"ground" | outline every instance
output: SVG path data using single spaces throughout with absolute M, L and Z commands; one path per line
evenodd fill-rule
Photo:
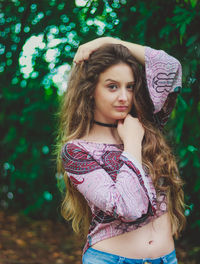
M 81 256 L 83 243 L 79 237 L 74 235 L 68 223 L 57 222 L 50 220 L 34 220 L 24 216 L 15 214 L 7 214 L 0 210 L 0 264 L 81 264 Z M 197 260 L 194 260 L 195 251 L 200 252 L 200 247 L 188 247 L 185 243 L 178 243 L 176 247 L 179 264 L 198 264 Z

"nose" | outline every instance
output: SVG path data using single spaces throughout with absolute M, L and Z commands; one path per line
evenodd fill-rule
M 125 88 L 121 88 L 119 91 L 118 100 L 121 102 L 126 102 L 128 98 L 127 90 Z

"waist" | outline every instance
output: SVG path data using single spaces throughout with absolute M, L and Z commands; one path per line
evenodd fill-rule
M 168 213 L 166 213 L 155 220 L 144 226 L 132 231 L 123 233 L 123 234 L 106 239 L 98 242 L 91 247 L 94 249 L 109 253 L 118 255 L 129 258 L 155 258 L 169 253 L 174 250 L 174 242 L 173 237 L 171 233 L 171 226 Z

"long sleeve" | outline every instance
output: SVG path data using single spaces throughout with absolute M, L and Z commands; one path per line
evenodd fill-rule
M 109 160 L 107 170 L 104 167 L 105 163 L 101 164 L 94 159 L 87 151 L 72 143 L 68 143 L 63 147 L 61 155 L 63 162 L 63 166 L 71 182 L 85 198 L 89 203 L 94 205 L 107 214 L 121 219 L 122 221 L 129 222 L 133 221 L 143 216 L 149 212 L 149 205 L 151 208 L 151 212 L 155 211 L 153 200 L 148 190 L 148 187 L 143 179 L 145 176 L 141 167 L 139 168 L 127 157 L 126 153 L 122 153 L 119 151 L 115 151 L 106 153 L 106 158 L 104 154 L 102 159 Z M 108 172 L 109 168 L 113 172 L 116 168 L 116 177 L 112 177 Z M 113 171 L 113 165 L 115 167 Z
M 161 124 L 161 126 L 164 126 L 168 119 L 175 105 L 177 96 L 181 89 L 182 83 L 182 70 L 180 62 L 176 59 L 165 52 L 161 50 L 156 50 L 149 47 L 145 47 L 145 67 L 147 86 L 149 94 L 154 106 L 154 114 L 158 114 L 156 116 Z

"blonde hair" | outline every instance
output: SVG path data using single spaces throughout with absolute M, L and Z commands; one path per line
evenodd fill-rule
M 130 113 L 136 114 L 145 129 L 145 133 L 142 145 L 142 162 L 149 171 L 153 181 L 157 193 L 165 190 L 168 203 L 168 210 L 170 215 L 173 235 L 177 237 L 185 225 L 184 206 L 184 197 L 182 188 L 183 182 L 180 178 L 175 158 L 170 149 L 162 133 L 154 122 L 153 113 L 153 106 L 144 83 L 144 76 L 140 65 L 127 48 L 121 45 L 108 44 L 103 46 L 91 54 L 89 60 L 77 65 L 73 66 L 68 83 L 68 88 L 64 95 L 60 104 L 59 115 L 59 127 L 56 150 L 57 156 L 57 171 L 64 174 L 64 178 L 66 186 L 66 192 L 61 209 L 61 214 L 67 221 L 72 220 L 72 225 L 73 229 L 76 233 L 80 233 L 84 236 L 87 235 L 91 217 L 91 211 L 85 199 L 70 182 L 67 175 L 62 166 L 60 154 L 62 146 L 71 139 L 76 139 L 80 138 L 90 131 L 93 123 L 93 118 L 94 102 L 92 96 L 98 81 L 99 75 L 111 66 L 121 62 L 125 63 L 131 67 L 135 81 L 133 96 L 133 107 Z M 163 180 L 161 185 L 160 181 L 161 177 Z

